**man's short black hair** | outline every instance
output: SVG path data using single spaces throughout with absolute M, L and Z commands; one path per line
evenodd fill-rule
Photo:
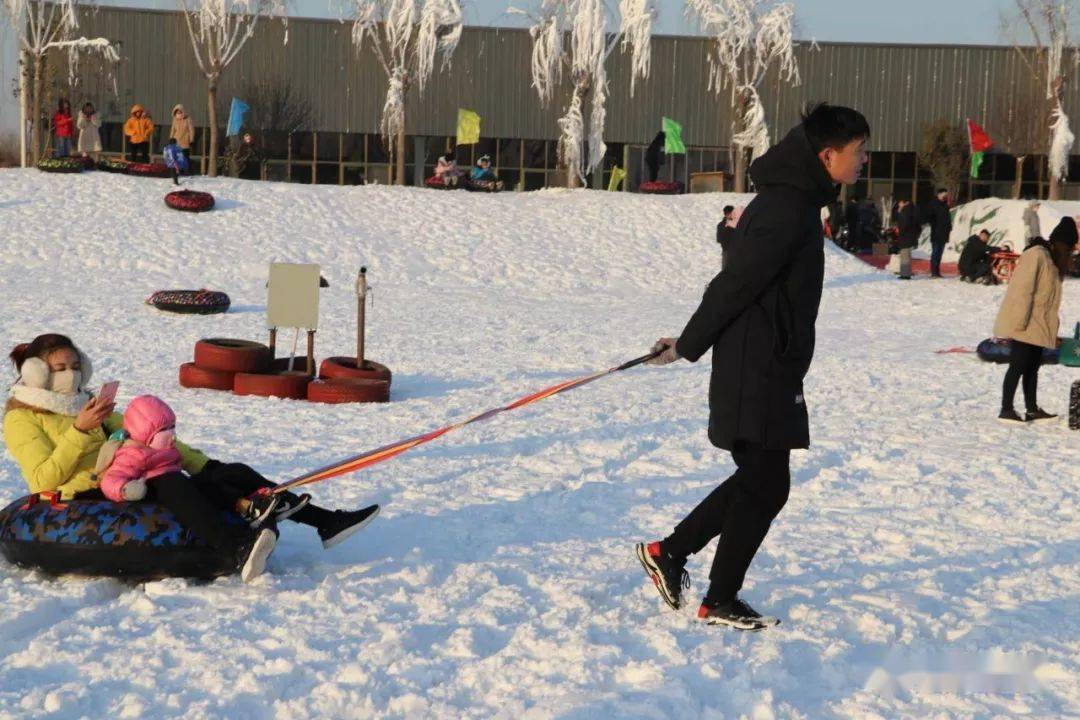
M 948 192 L 949 191 L 945 188 L 938 188 L 935 193 L 935 195 L 947 194 Z
M 986 229 L 984 228 L 980 230 L 978 234 L 981 235 L 985 234 L 989 237 L 992 234 Z
M 734 206 L 730 205 L 728 205 L 723 208 L 723 215 L 727 215 L 733 212 L 734 210 Z
M 870 127 L 865 117 L 854 109 L 841 106 L 832 106 L 826 103 L 807 105 L 802 115 L 802 124 L 814 152 L 817 153 L 826 148 L 840 149 L 854 140 L 870 137 Z

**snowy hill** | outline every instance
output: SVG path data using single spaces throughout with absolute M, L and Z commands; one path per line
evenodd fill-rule
M 309 529 L 288 524 L 266 574 L 247 587 L 232 577 L 206 585 L 175 580 L 130 586 L 107 580 L 51 579 L 0 563 L 0 717 L 355 718 L 919 717 L 1064 716 L 1080 707 L 1080 520 L 1077 513 L 1080 436 L 1061 425 L 1015 429 L 995 423 L 1002 370 L 964 355 L 934 355 L 935 348 L 974 344 L 988 335 L 1004 290 L 922 279 L 904 284 L 830 248 L 816 359 L 807 383 L 814 447 L 793 455 L 793 491 L 748 576 L 745 595 L 784 624 L 755 636 L 702 627 L 691 617 L 706 583 L 712 548 L 691 559 L 690 609 L 666 611 L 632 555 L 633 542 L 658 538 L 733 469 L 728 457 L 710 446 L 705 434 L 708 363 L 637 369 L 460 432 L 375 468 L 314 487 L 319 503 L 347 507 L 379 501 L 385 511 L 369 529 L 327 552 Z M 177 410 L 180 437 L 222 459 L 248 462 L 277 480 L 465 416 L 540 388 L 642 354 L 659 335 L 678 333 L 719 264 L 715 227 L 725 195 L 666 197 L 559 191 L 494 196 L 382 187 L 345 188 L 200 179 L 218 198 L 217 210 L 197 217 L 171 211 L 161 202 L 169 181 L 103 175 L 49 176 L 33 171 L 0 171 L 0 337 L 8 347 L 44 331 L 67 332 L 94 357 L 96 379 L 120 378 L 120 401 L 144 392 L 160 394 Z M 265 281 L 270 260 L 320 263 L 331 287 L 323 291 L 316 355 L 348 354 L 354 345 L 355 271 L 366 264 L 375 290 L 368 335 L 370 355 L 394 369 L 394 401 L 388 405 L 327 407 L 180 389 L 175 371 L 200 336 L 265 338 Z M 906 672 L 1005 668 L 1024 694 L 913 691 Z M 235 305 L 228 315 L 196 318 L 161 314 L 141 303 L 154 289 L 204 286 L 229 291 Z M 1041 404 L 1060 412 L 1077 371 L 1054 366 L 1041 372 Z M 18 470 L 7 455 L 0 464 L 0 499 L 24 493 Z M 1080 282 L 1066 282 L 1063 320 L 1080 321 Z

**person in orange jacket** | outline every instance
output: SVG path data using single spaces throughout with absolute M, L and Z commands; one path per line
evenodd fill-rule
M 131 151 L 131 159 L 135 162 L 149 162 L 149 147 L 154 129 L 152 118 L 145 111 L 142 105 L 136 104 L 132 107 L 130 116 L 124 126 L 124 132 L 128 139 Z

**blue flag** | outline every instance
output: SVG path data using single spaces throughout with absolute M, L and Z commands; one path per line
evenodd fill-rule
M 251 109 L 247 103 L 234 97 L 231 103 L 226 135 L 231 136 L 239 135 L 243 124 L 243 115 Z

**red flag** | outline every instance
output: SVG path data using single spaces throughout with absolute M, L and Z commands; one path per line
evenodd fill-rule
M 993 147 L 993 142 L 984 129 L 969 118 L 967 122 L 971 152 L 976 153 L 983 152 Z

